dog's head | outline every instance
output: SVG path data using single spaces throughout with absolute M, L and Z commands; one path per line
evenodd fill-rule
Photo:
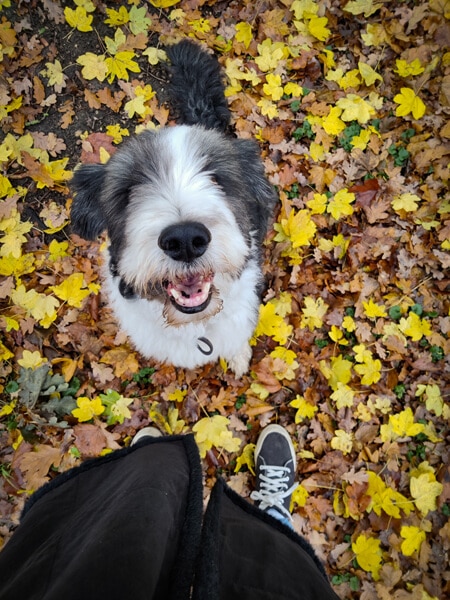
M 258 256 L 275 199 L 274 191 L 265 178 L 256 145 L 251 142 L 228 138 L 217 132 L 199 127 L 175 126 L 152 132 L 145 132 L 121 146 L 106 165 L 84 165 L 75 171 L 72 186 L 76 193 L 72 207 L 72 230 L 85 239 L 94 239 L 106 229 L 110 242 L 110 269 L 113 275 L 120 277 L 121 294 L 160 300 L 164 305 L 164 313 L 168 324 L 179 325 L 194 320 L 207 318 L 217 313 L 221 307 L 219 281 L 238 278 L 250 257 Z

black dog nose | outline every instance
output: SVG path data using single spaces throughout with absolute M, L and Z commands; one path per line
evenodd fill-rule
M 160 235 L 158 242 L 159 246 L 168 256 L 177 261 L 190 262 L 204 254 L 211 240 L 211 235 L 209 231 L 203 224 L 196 222 L 185 222 L 166 227 Z

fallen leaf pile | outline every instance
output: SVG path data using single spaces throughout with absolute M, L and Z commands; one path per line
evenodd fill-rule
M 291 435 L 297 451 L 299 486 L 292 497 L 296 530 L 309 539 L 323 561 L 340 598 L 438 600 L 450 594 L 449 356 L 450 174 L 450 1 L 272 0 L 234 2 L 201 0 L 101 1 L 0 0 L 0 302 L 0 361 L 1 541 L 6 542 L 17 523 L 24 500 L 45 482 L 85 459 L 128 445 L 137 431 L 150 423 L 168 435 L 194 431 L 203 460 L 207 494 L 220 472 L 235 490 L 247 497 L 254 484 L 253 448 L 260 430 L 271 421 L 281 423 Z M 173 123 L 164 92 L 167 77 L 164 46 L 189 36 L 216 53 L 228 78 L 226 91 L 236 136 L 258 140 L 267 175 L 279 194 L 279 204 L 264 246 L 266 289 L 254 338 L 251 372 L 237 381 L 224 362 L 191 371 L 142 360 L 119 330 L 100 290 L 104 240 L 91 244 L 70 233 L 70 178 L 77 163 L 106 162 L 124 138 L 143 130 Z

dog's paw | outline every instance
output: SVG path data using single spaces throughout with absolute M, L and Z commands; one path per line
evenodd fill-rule
M 250 362 L 252 355 L 252 350 L 249 344 L 247 342 L 242 348 L 240 352 L 231 358 L 228 362 L 230 368 L 235 374 L 237 378 L 241 377 L 248 371 Z

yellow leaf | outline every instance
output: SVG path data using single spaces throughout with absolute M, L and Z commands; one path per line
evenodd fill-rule
M 234 471 L 235 473 L 241 470 L 245 465 L 251 473 L 255 476 L 254 463 L 254 458 L 255 444 L 249 442 L 244 448 L 241 454 L 236 461 L 236 465 Z
M 0 360 L 3 361 L 8 361 L 9 359 L 14 357 L 14 353 L 9 350 L 0 340 Z
M 438 385 L 434 384 L 428 385 L 418 384 L 415 396 L 418 397 L 424 395 L 426 399 L 426 407 L 428 411 L 432 412 L 439 417 L 444 413 L 445 405 Z
M 178 402 L 182 402 L 184 398 L 187 394 L 187 388 L 186 390 L 182 390 L 178 388 L 173 392 L 169 393 L 167 396 L 168 400 Z
M 367 18 L 373 14 L 383 6 L 383 3 L 372 0 L 350 0 L 345 6 L 342 10 L 349 12 L 354 15 L 358 15 L 363 14 Z
M 419 119 L 425 115 L 426 107 L 422 100 L 417 96 L 411 88 L 401 88 L 401 92 L 394 97 L 393 101 L 399 105 L 396 110 L 396 116 L 407 116 L 410 112 L 415 119 Z
M 87 397 L 79 397 L 77 400 L 77 408 L 72 411 L 72 415 L 77 418 L 78 421 L 81 422 L 89 421 L 95 417 L 101 415 L 105 411 L 105 407 L 103 406 L 99 397 L 97 397 L 92 400 Z
M 229 452 L 237 452 L 241 446 L 241 442 L 240 438 L 234 438 L 232 432 L 228 430 L 229 422 L 228 418 L 216 414 L 215 416 L 202 418 L 194 425 L 192 429 L 195 435 L 196 441 L 199 447 L 200 455 L 203 459 L 207 453 L 213 446 L 219 449 L 223 449 Z
M 355 331 L 356 327 L 356 325 L 354 320 L 351 316 L 347 315 L 346 315 L 343 320 L 342 326 L 346 331 L 351 332 Z
M 396 490 L 386 484 L 381 477 L 372 471 L 368 471 L 368 486 L 366 494 L 372 499 L 366 509 L 369 514 L 373 510 L 379 517 L 382 511 L 392 517 L 397 519 L 401 518 L 401 509 L 407 516 L 413 509 L 412 502 Z
M 366 32 L 361 33 L 361 38 L 363 42 L 366 46 L 373 46 L 378 47 L 386 44 L 389 40 L 388 34 L 382 24 L 377 23 L 371 24 L 370 23 L 366 25 Z
M 55 60 L 55 63 L 46 62 L 46 69 L 42 70 L 41 73 L 48 77 L 48 84 L 52 86 L 56 86 L 60 88 L 60 89 L 65 86 L 65 81 L 66 77 L 63 72 L 62 66 L 59 60 Z
M 322 298 L 315 299 L 311 297 L 305 297 L 304 300 L 305 308 L 302 309 L 301 327 L 307 327 L 310 331 L 323 326 L 323 318 L 328 309 L 328 305 L 324 302 Z
M 298 84 L 294 82 L 287 82 L 289 83 L 285 84 L 283 90 L 284 94 L 298 98 L 302 96 L 304 92 L 303 87 Z
M 302 246 L 309 246 L 317 230 L 317 226 L 311 218 L 311 214 L 309 210 L 303 209 L 296 212 L 292 208 L 287 219 L 283 218 L 281 219 L 281 223 L 274 223 L 274 229 L 279 233 L 274 237 L 275 241 L 290 241 L 294 249 Z
M 77 308 L 81 307 L 83 300 L 92 292 L 88 289 L 86 289 L 86 285 L 84 281 L 84 277 L 82 273 L 75 273 L 66 278 L 59 286 L 50 286 L 55 295 L 62 300 L 67 302 L 69 305 Z
M 396 68 L 393 70 L 401 76 L 405 78 L 423 73 L 425 69 L 422 66 L 419 59 L 417 58 L 409 63 L 405 60 L 401 59 L 396 59 Z
M 295 417 L 295 424 L 301 423 L 304 419 L 310 419 L 314 416 L 318 409 L 318 407 L 312 404 L 306 400 L 303 396 L 297 395 L 295 399 L 288 404 L 297 410 Z
M 321 122 L 322 126 L 327 134 L 335 136 L 340 134 L 346 127 L 345 123 L 339 118 L 342 113 L 342 109 L 336 106 L 332 106 L 327 116 L 323 118 Z
M 402 212 L 400 211 L 411 212 L 416 211 L 418 207 L 418 202 L 420 202 L 421 198 L 414 194 L 407 192 L 395 197 L 392 202 L 392 206 L 396 212 Z
M 260 306 L 259 320 L 254 334 L 255 338 L 261 335 L 266 335 L 271 337 L 280 344 L 285 344 L 292 331 L 292 326 L 287 324 L 281 315 L 276 314 L 276 308 L 273 303 L 268 303 L 265 305 Z
M 150 4 L 157 8 L 162 8 L 162 9 L 170 7 L 180 2 L 180 0 L 149 0 Z
M 331 32 L 326 26 L 329 20 L 325 17 L 312 16 L 308 23 L 308 30 L 311 35 L 320 41 L 324 41 L 327 40 L 331 33 Z
M 11 300 L 18 306 L 25 309 L 28 315 L 39 321 L 39 322 L 44 328 L 48 328 L 57 316 L 56 310 L 59 306 L 59 302 L 56 298 L 39 293 L 32 289 L 27 291 L 24 285 L 20 284 L 16 289 L 11 292 Z
M 371 573 L 373 578 L 375 581 L 379 579 L 379 572 L 381 567 L 382 553 L 380 546 L 381 543 L 379 539 L 369 538 L 362 534 L 352 543 L 352 550 L 355 554 L 357 560 L 360 567 L 364 570 Z
M 93 20 L 93 16 L 88 14 L 85 8 L 79 6 L 74 10 L 68 7 L 64 8 L 64 15 L 67 22 L 70 26 L 82 32 L 92 31 L 92 27 L 91 24 Z
M 281 99 L 283 95 L 283 88 L 281 84 L 281 76 L 277 74 L 277 75 L 270 73 L 266 75 L 266 82 L 263 86 L 263 91 L 265 95 L 271 97 L 273 101 L 277 101 Z
M 108 57 L 104 60 L 108 69 L 108 80 L 110 84 L 113 81 L 115 77 L 128 81 L 129 77 L 128 70 L 139 74 L 140 70 L 138 63 L 132 60 L 135 55 L 135 53 L 131 51 L 121 51 L 112 56 Z
M 353 214 L 353 207 L 350 205 L 355 201 L 356 197 L 355 194 L 345 189 L 341 189 L 343 190 L 339 190 L 329 202 L 327 208 L 327 212 L 331 214 L 335 220 L 339 220 L 343 216 L 348 216 Z
M 279 113 L 278 109 L 276 104 L 266 98 L 262 98 L 256 105 L 260 108 L 262 116 L 266 116 L 271 119 L 278 117 Z
M 33 370 L 46 363 L 47 363 L 47 359 L 41 356 L 40 352 L 36 351 L 32 352 L 27 350 L 23 350 L 22 358 L 17 360 L 18 364 L 24 368 Z
M 361 75 L 366 85 L 369 86 L 373 85 L 377 80 L 383 81 L 382 76 L 374 70 L 371 66 L 366 63 L 360 61 L 358 64 L 358 68 Z
M 330 398 L 335 402 L 338 409 L 348 407 L 352 407 L 354 403 L 355 392 L 347 385 L 341 382 L 337 383 L 337 389 L 331 394 Z
M 348 454 L 352 451 L 353 445 L 353 434 L 347 432 L 339 429 L 335 431 L 335 434 L 330 443 L 331 447 L 335 450 L 340 450 L 344 455 Z
M 329 337 L 336 343 L 343 345 L 348 345 L 348 341 L 345 339 L 344 334 L 340 328 L 334 325 L 333 324 L 329 333 Z
M 374 359 L 372 357 L 361 364 L 355 365 L 354 369 L 361 377 L 362 375 L 361 382 L 364 385 L 371 385 L 377 382 L 381 379 L 381 369 L 382 365 L 379 359 Z
M 108 68 L 105 62 L 105 56 L 103 55 L 98 56 L 90 52 L 87 52 L 77 58 L 76 62 L 83 66 L 81 73 L 84 78 L 88 80 L 96 79 L 101 82 L 105 79 L 108 73 Z
M 314 193 L 313 198 L 305 203 L 310 210 L 312 215 L 315 214 L 323 214 L 326 210 L 328 199 L 325 194 Z
M 15 400 L 14 400 L 9 403 L 2 406 L 0 410 L 0 418 L 4 416 L 6 416 L 12 413 L 15 407 L 17 401 Z M 0 360 L 4 360 L 1 357 L 1 347 L 2 345 L 0 341 Z
M 407 318 L 401 318 L 398 326 L 401 332 L 412 339 L 414 341 L 420 341 L 423 336 L 429 336 L 432 332 L 430 323 L 426 320 L 420 318 L 415 312 L 410 312 Z
M 411 477 L 410 482 L 410 492 L 416 506 L 423 516 L 427 516 L 428 512 L 436 510 L 437 506 L 437 497 L 443 492 L 443 485 L 436 481 L 434 474 L 431 472 L 421 473 L 418 477 Z
M 362 301 L 363 306 L 365 315 L 370 318 L 384 317 L 388 315 L 384 306 L 385 305 L 380 305 L 376 303 L 370 298 L 368 302 Z
M 112 26 L 117 27 L 121 26 L 129 22 L 130 17 L 128 12 L 125 6 L 120 6 L 119 10 L 117 11 L 113 9 L 106 8 L 106 12 L 108 17 L 105 21 L 105 23 Z
M 235 37 L 237 41 L 243 43 L 246 49 L 248 49 L 253 37 L 251 24 L 246 22 L 240 22 L 235 25 L 236 32 Z
M 411 408 L 409 407 L 400 412 L 389 416 L 388 424 L 381 425 L 380 430 L 380 437 L 383 442 L 392 441 L 400 437 L 413 437 L 424 432 L 425 427 L 423 424 L 414 422 L 414 416 Z
M 309 495 L 308 491 L 300 483 L 292 494 L 291 499 L 291 503 L 290 505 L 291 511 L 294 510 L 295 506 L 304 507 L 306 504 L 307 499 Z
M 148 47 L 141 55 L 147 56 L 148 62 L 152 65 L 156 65 L 161 61 L 165 61 L 167 58 L 166 52 L 164 50 L 154 47 Z
M 351 371 L 353 364 L 352 362 L 345 359 L 340 354 L 336 357 L 331 357 L 331 365 L 326 361 L 322 359 L 319 363 L 319 367 L 321 372 L 328 381 L 329 385 L 334 391 L 338 389 L 339 383 L 346 384 L 350 381 L 352 376 Z
M 53 239 L 50 243 L 48 248 L 49 252 L 49 259 L 53 262 L 59 259 L 70 255 L 66 251 L 68 248 L 69 244 L 67 241 L 59 242 L 57 240 Z
M 318 13 L 319 7 L 315 0 L 293 0 L 291 7 L 291 11 L 294 13 L 295 19 L 300 20 L 304 18 L 309 15 L 310 16 L 314 15 Z
M 371 104 L 356 94 L 349 93 L 346 97 L 339 99 L 335 104 L 344 111 L 341 116 L 342 120 L 346 122 L 356 120 L 358 123 L 363 124 L 367 123 L 375 114 L 375 110 Z
M 426 538 L 426 533 L 421 529 L 415 526 L 410 526 L 404 525 L 401 527 L 400 534 L 404 540 L 401 545 L 401 549 L 402 553 L 406 556 L 411 556 L 417 551 L 419 551 L 421 546 L 423 542 Z

